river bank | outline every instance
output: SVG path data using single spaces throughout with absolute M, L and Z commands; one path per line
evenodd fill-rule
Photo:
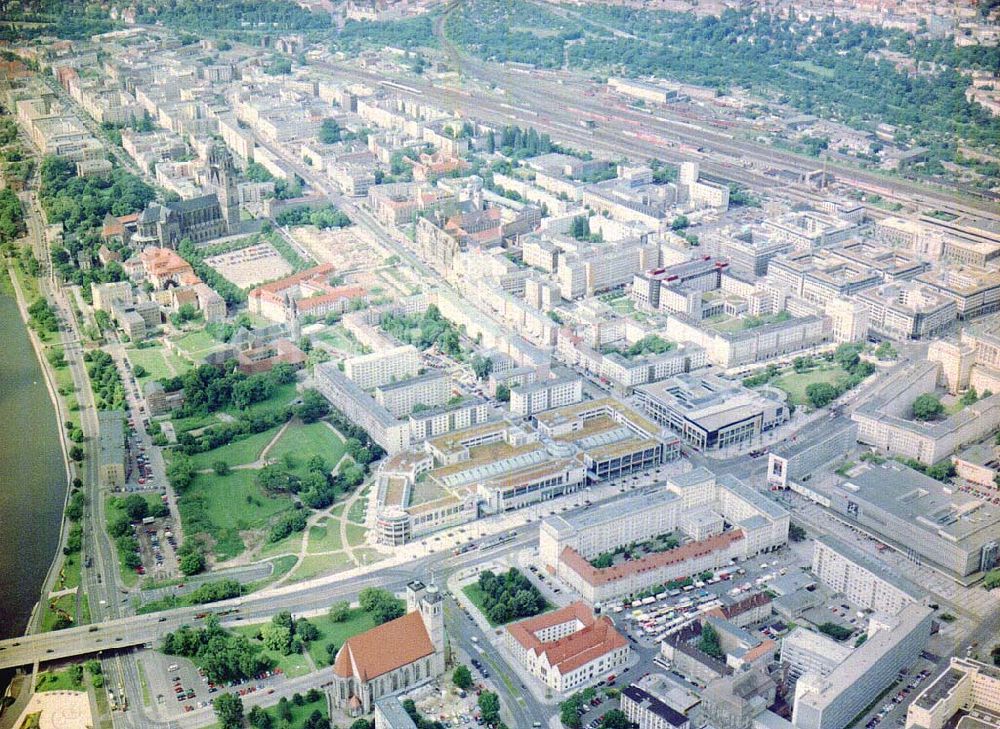
M 68 458 L 68 448 L 62 423 L 65 407 L 60 398 L 51 366 L 44 355 L 44 345 L 28 326 L 27 302 L 19 283 L 8 269 L 0 273 L 0 335 L 5 347 L 5 355 L 0 361 L 0 451 L 0 536 L 0 589 L 6 597 L 0 603 L 0 637 L 13 637 L 22 634 L 34 623 L 61 564 L 61 546 L 64 535 L 64 513 L 73 471 Z M 6 672 L 0 676 L 0 692 L 6 687 L 12 676 Z

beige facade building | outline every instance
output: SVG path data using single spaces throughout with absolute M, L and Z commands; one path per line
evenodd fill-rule
M 909 603 L 922 601 L 924 592 L 908 580 L 893 573 L 837 538 L 823 535 L 814 541 L 812 571 L 818 579 L 835 592 L 842 594 L 855 604 L 873 611 L 893 615 L 901 611 Z
M 419 352 L 411 345 L 401 345 L 390 350 L 352 357 L 344 360 L 344 374 L 362 389 L 366 390 L 417 376 L 421 365 Z
M 960 711 L 974 711 L 978 707 L 994 714 L 1000 714 L 1000 668 L 966 658 L 952 657 L 949 668 L 919 694 L 908 708 L 905 729 L 942 729 Z
M 628 641 L 616 630 L 612 621 L 607 617 L 595 617 L 591 608 L 582 602 L 575 602 L 563 608 L 508 625 L 505 632 L 505 642 L 512 655 L 529 673 L 542 681 L 551 690 L 562 693 L 578 690 L 606 677 L 628 662 L 631 652 Z

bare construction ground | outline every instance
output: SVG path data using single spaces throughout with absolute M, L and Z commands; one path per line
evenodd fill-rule
M 381 264 L 390 254 L 365 232 L 355 227 L 333 230 L 322 230 L 310 225 L 291 228 L 291 235 L 318 262 L 333 264 L 337 273 L 342 273 L 370 269 Z
M 246 289 L 267 281 L 286 276 L 292 272 L 292 268 L 271 244 L 264 242 L 233 251 L 205 258 L 205 262 L 225 278 L 240 288 Z

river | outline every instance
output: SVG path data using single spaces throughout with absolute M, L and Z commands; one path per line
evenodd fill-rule
M 66 489 L 66 478 L 56 419 L 39 363 L 33 350 L 8 282 L 0 289 L 0 342 L 4 346 L 0 362 L 0 596 L 0 638 L 9 638 L 23 633 L 59 543 L 59 533 Z M 5 685 L 4 676 L 0 676 L 0 685 Z

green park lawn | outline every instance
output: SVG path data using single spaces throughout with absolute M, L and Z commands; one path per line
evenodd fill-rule
M 286 724 L 278 715 L 277 704 L 266 709 L 266 713 L 270 716 L 275 727 L 281 727 L 285 726 L 294 727 L 298 727 L 303 726 L 306 721 L 314 711 L 319 711 L 324 718 L 329 718 L 326 696 L 324 694 L 320 699 L 314 702 L 307 702 L 299 707 L 289 700 L 288 704 L 291 711 L 291 720 Z
M 309 528 L 307 551 L 312 553 L 334 551 L 342 549 L 340 533 L 340 522 L 336 519 L 329 519 Z
M 209 352 L 219 347 L 221 343 L 206 332 L 201 330 L 188 333 L 181 337 L 175 340 L 175 344 L 188 356 L 195 360 L 200 358 Z
M 60 577 L 57 581 L 55 589 L 59 590 L 76 588 L 80 585 L 81 577 L 81 571 L 80 556 L 76 554 L 64 556 L 63 560 Z
M 275 411 L 288 405 L 297 398 L 296 383 L 292 382 L 279 385 L 275 388 L 271 397 L 261 402 L 255 403 L 243 410 L 231 405 L 220 411 L 237 418 L 242 414 L 258 414 Z
M 331 554 L 305 556 L 301 561 L 291 577 L 291 582 L 299 582 L 309 580 L 326 574 L 340 572 L 351 568 L 355 565 L 344 552 L 336 552 Z
M 344 442 L 332 428 L 323 421 L 307 424 L 296 421 L 290 425 L 268 454 L 268 459 L 280 462 L 290 453 L 294 471 L 302 470 L 304 475 L 307 462 L 315 455 L 321 456 L 331 470 L 341 458 L 346 450 Z
M 311 668 L 305 656 L 301 654 L 282 655 L 276 651 L 266 650 L 262 653 L 274 659 L 276 666 L 281 668 L 285 675 L 290 678 L 304 675 L 310 672 Z M 240 626 L 231 630 L 235 633 L 247 636 L 255 646 L 263 644 L 254 637 L 264 624 Z
M 196 475 L 191 485 L 179 500 L 182 523 L 187 534 L 208 533 L 216 539 L 215 554 L 220 559 L 228 559 L 241 553 L 246 547 L 237 532 L 265 527 L 270 519 L 292 507 L 292 500 L 286 496 L 273 497 L 265 494 L 255 482 L 256 470 L 234 470 L 224 477 L 213 473 Z
M 350 523 L 346 525 L 346 535 L 348 543 L 351 547 L 357 546 L 364 543 L 365 539 L 366 531 L 365 527 Z
M 209 471 L 197 475 L 190 488 L 180 499 L 181 516 L 187 533 L 208 533 L 216 539 L 215 554 L 221 560 L 241 554 L 246 547 L 238 532 L 265 528 L 271 518 L 291 507 L 291 499 L 285 496 L 269 497 L 254 482 L 259 469 L 233 469 L 225 476 L 219 476 L 211 470 L 215 462 L 224 461 L 232 467 L 252 463 L 260 458 L 264 449 L 280 430 L 280 425 L 266 431 L 193 456 L 192 462 L 196 469 Z M 335 431 L 323 422 L 307 424 L 296 421 L 289 426 L 267 454 L 267 461 L 281 462 L 287 456 L 291 458 L 291 471 L 300 476 L 306 475 L 308 460 L 319 454 L 331 469 L 345 452 L 345 444 Z M 297 534 L 277 544 L 265 546 L 262 557 L 298 551 L 302 534 Z M 273 407 L 276 401 L 288 401 L 295 396 L 294 384 L 279 387 L 275 397 L 261 405 Z
M 175 431 L 178 435 L 182 433 L 207 427 L 220 423 L 219 419 L 213 414 L 207 414 L 203 415 L 195 415 L 183 418 L 172 418 L 171 421 Z
M 74 681 L 72 677 L 72 667 L 59 671 L 46 671 L 39 674 L 36 686 L 36 691 L 80 691 L 84 690 L 83 683 Z
M 360 352 L 360 347 L 353 342 L 347 335 L 345 330 L 338 326 L 334 326 L 324 330 L 316 337 L 320 340 L 330 345 L 336 349 L 347 354 L 356 354 Z
M 801 373 L 792 372 L 773 379 L 770 384 L 786 392 L 790 401 L 797 406 L 809 405 L 806 395 L 806 390 L 809 385 L 817 383 L 835 384 L 848 376 L 845 370 L 838 366 L 830 366 L 828 367 L 818 367 L 807 372 Z
M 348 638 L 375 627 L 375 623 L 369 614 L 358 608 L 353 608 L 344 622 L 333 622 L 328 615 L 322 615 L 309 619 L 318 629 L 320 634 L 318 639 L 310 643 L 308 647 L 309 652 L 317 666 L 325 666 L 330 664 L 326 647 L 327 643 L 333 643 L 339 649 Z
M 42 618 L 42 624 L 41 628 L 42 632 L 48 632 L 54 630 L 56 622 L 60 615 L 64 612 L 68 614 L 73 622 L 71 626 L 76 624 L 75 614 L 76 610 L 76 598 L 75 594 L 67 594 L 53 600 L 46 599 L 44 602 L 44 612 Z
M 224 446 L 208 451 L 196 454 L 191 457 L 191 462 L 195 469 L 200 470 L 213 468 L 213 464 L 218 461 L 225 461 L 230 467 L 240 465 L 248 464 L 258 460 L 263 450 L 279 431 L 280 425 L 259 433 L 253 434 L 239 440 L 234 441 Z
M 141 366 L 146 370 L 145 374 L 137 379 L 143 384 L 147 381 L 169 378 L 182 374 L 192 367 L 190 362 L 174 354 L 166 352 L 161 346 L 140 349 L 130 348 L 126 350 L 127 355 L 132 367 Z

